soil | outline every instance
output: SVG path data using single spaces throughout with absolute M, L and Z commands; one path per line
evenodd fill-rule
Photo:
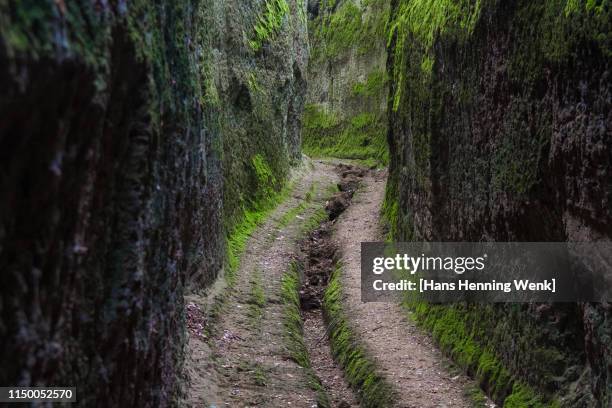
M 325 207 L 328 215 L 328 220 L 324 222 L 303 241 L 300 246 L 301 262 L 303 266 L 303 278 L 300 294 L 301 305 L 303 312 L 304 341 L 310 357 L 312 367 L 316 375 L 320 380 L 328 396 L 331 407 L 338 408 L 359 407 L 359 402 L 354 392 L 345 378 L 342 370 L 334 360 L 327 337 L 327 328 L 321 308 L 324 293 L 337 261 L 337 247 L 333 239 L 334 220 L 350 206 L 352 197 L 359 184 L 362 171 L 354 169 L 350 166 L 340 164 L 335 166 L 335 170 L 340 176 L 340 180 L 337 186 L 340 191 L 334 194 L 327 202 Z
M 328 189 L 337 183 L 337 177 L 332 165 L 323 163 L 312 163 L 304 166 L 303 174 L 298 175 L 291 197 L 280 205 L 263 225 L 259 227 L 249 240 L 238 271 L 236 284 L 231 288 L 222 288 L 212 292 L 228 292 L 216 322 L 208 323 L 213 326 L 209 338 L 198 333 L 199 324 L 205 326 L 200 317 L 194 322 L 189 322 L 189 340 L 187 370 L 190 384 L 186 404 L 190 406 L 207 407 L 317 407 L 317 395 L 310 385 L 306 370 L 291 359 L 284 341 L 283 310 L 280 287 L 281 279 L 299 250 L 297 243 L 301 235 L 301 225 L 318 208 L 323 208 Z M 279 221 L 284 214 L 303 203 L 314 182 L 316 186 L 312 204 L 285 226 L 279 228 Z M 186 300 L 192 316 L 198 308 L 209 309 L 216 303 L 207 296 L 192 296 Z M 257 292 L 263 292 L 263 302 L 254 307 L 253 295 Z
M 466 387 L 472 383 L 466 376 L 454 374 L 449 368 L 451 364 L 436 348 L 431 339 L 411 322 L 404 311 L 398 305 L 390 303 L 362 303 L 360 288 L 360 242 L 383 240 L 379 220 L 381 206 L 384 196 L 386 175 L 382 172 L 369 172 L 362 179 L 362 187 L 352 200 L 352 204 L 337 220 L 335 231 L 336 243 L 341 252 L 342 270 L 342 281 L 345 292 L 345 306 L 356 333 L 360 333 L 362 342 L 380 369 L 381 373 L 396 390 L 397 397 L 396 406 L 410 408 L 470 407 L 474 404 L 465 394 Z
M 354 392 L 344 377 L 343 371 L 336 363 L 333 358 L 327 338 L 327 328 L 320 309 L 316 309 L 304 313 L 304 337 L 305 343 L 310 354 L 311 363 L 327 394 L 332 408 L 342 408 L 359 407 L 359 402 Z
M 398 407 L 467 407 L 473 404 L 464 394 L 471 380 L 462 375 L 453 374 L 449 362 L 436 348 L 429 337 L 418 329 L 397 305 L 386 303 L 362 303 L 360 292 L 360 242 L 381 240 L 379 216 L 385 185 L 386 172 L 322 162 L 312 162 L 296 180 L 292 196 L 278 207 L 264 224 L 253 234 L 242 257 L 234 287 L 215 287 L 209 294 L 187 298 L 189 344 L 187 370 L 190 382 L 186 405 L 202 407 L 317 407 L 317 395 L 307 371 L 291 359 L 284 340 L 283 309 L 280 292 L 281 278 L 295 259 L 301 265 L 302 281 L 299 295 L 302 309 L 304 343 L 308 351 L 312 370 L 322 385 L 332 408 L 359 407 L 357 393 L 349 387 L 342 370 L 334 361 L 327 338 L 326 328 L 320 308 L 323 294 L 337 259 L 342 261 L 345 309 L 353 327 L 385 378 L 396 390 Z M 327 209 L 328 219 L 305 239 L 301 236 L 304 222 L 319 208 Z M 310 204 L 289 223 L 278 223 L 284 214 L 303 203 L 314 182 L 317 187 Z M 211 313 L 220 297 L 225 299 L 216 318 Z M 340 190 L 329 197 L 330 186 L 335 186 Z

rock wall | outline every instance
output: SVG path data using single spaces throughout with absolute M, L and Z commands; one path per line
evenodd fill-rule
M 0 4 L 0 271 L 0 383 L 9 386 L 77 386 L 81 406 L 174 406 L 181 394 L 184 331 L 183 294 L 207 286 L 219 274 L 225 260 L 225 238 L 244 210 L 258 200 L 261 186 L 249 182 L 256 174 L 254 156 L 268 167 L 279 188 L 291 162 L 300 158 L 299 115 L 303 105 L 307 56 L 305 16 L 307 6 L 299 1 L 252 1 L 182 0 L 171 2 L 6 1 Z
M 610 9 L 607 1 L 550 0 L 542 1 L 497 1 L 393 0 L 389 33 L 389 75 L 391 79 L 389 110 L 390 177 L 385 208 L 394 237 L 406 240 L 479 241 L 561 241 L 610 240 L 612 236 L 612 115 Z M 511 305 L 492 307 L 461 305 L 451 308 L 421 307 L 420 318 L 450 353 L 475 373 L 497 401 L 513 406 L 525 406 L 528 385 L 565 407 L 609 406 L 612 400 L 612 315 L 608 304 L 571 304 L 563 305 Z M 466 350 L 466 343 L 492 353 Z
M 386 107 L 387 91 L 385 26 L 388 19 L 389 0 L 310 0 L 308 4 L 308 24 L 311 54 L 308 70 L 309 84 L 303 126 L 304 152 L 314 156 L 330 156 L 364 160 L 371 164 L 385 164 L 388 160 L 386 141 Z
M 257 205 L 257 201 L 265 200 L 265 187 L 258 181 L 253 160 L 257 155 L 262 159 L 261 164 L 272 172 L 271 187 L 278 189 L 287 175 L 291 164 L 301 160 L 301 121 L 306 91 L 306 74 L 308 59 L 308 36 L 306 22 L 306 3 L 301 0 L 271 0 L 247 2 L 236 0 L 216 2 L 217 11 L 208 17 L 211 24 L 221 28 L 212 44 L 212 63 L 221 114 L 221 129 L 223 136 L 223 173 L 226 184 L 224 191 L 224 209 L 226 228 L 231 231 L 236 225 L 244 211 Z

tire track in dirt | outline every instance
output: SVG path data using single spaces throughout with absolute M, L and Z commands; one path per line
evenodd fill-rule
M 342 268 L 341 281 L 344 293 L 344 305 L 349 321 L 383 377 L 395 390 L 394 400 L 395 406 L 405 408 L 443 408 L 469 407 L 474 404 L 465 394 L 468 385 L 472 384 L 468 377 L 451 373 L 449 360 L 436 348 L 431 339 L 406 318 L 406 313 L 399 305 L 391 303 L 361 303 L 360 254 L 360 243 L 381 240 L 379 217 L 385 189 L 385 174 L 371 172 L 361 179 L 362 187 L 356 195 L 350 207 L 338 218 L 335 231 L 335 239 L 342 254 L 341 258 Z
M 249 240 L 238 271 L 236 284 L 231 288 L 214 327 L 212 338 L 206 339 L 190 331 L 188 352 L 187 373 L 191 379 L 186 403 L 191 406 L 242 407 L 317 407 L 317 393 L 313 388 L 306 370 L 291 359 L 284 340 L 283 314 L 285 309 L 281 299 L 281 280 L 295 256 L 303 222 L 318 208 L 323 208 L 327 188 L 336 184 L 337 177 L 331 165 L 323 163 L 313 163 L 312 167 L 296 181 L 291 197 L 277 207 L 269 218 L 253 235 Z M 284 225 L 280 220 L 303 203 L 314 182 L 317 186 L 311 205 L 305 207 L 303 211 Z M 187 301 L 192 308 L 205 310 L 211 303 L 210 299 L 192 295 Z
M 308 237 L 303 240 L 300 246 L 300 262 L 303 272 L 303 276 L 300 292 L 300 301 L 302 312 L 304 342 L 314 373 L 319 379 L 328 397 L 330 406 L 334 408 L 345 408 L 356 407 L 360 405 L 357 397 L 351 388 L 349 382 L 346 378 L 342 369 L 335 360 L 329 343 L 328 323 L 325 318 L 322 308 L 325 292 L 337 263 L 337 248 L 332 239 L 333 226 L 336 219 L 350 204 L 353 195 L 358 183 L 354 173 L 361 174 L 363 170 L 340 164 L 335 166 L 335 171 L 339 172 L 341 176 L 338 186 L 339 190 L 327 202 L 325 208 L 327 216 L 321 223 L 318 228 L 311 232 Z
M 389 303 L 360 303 L 360 242 L 380 240 L 379 217 L 385 183 L 385 172 L 363 171 L 359 180 L 344 180 L 339 184 L 343 190 L 354 190 L 360 182 L 362 186 L 352 202 L 346 191 L 327 203 L 327 213 L 334 222 L 326 222 L 298 246 L 305 222 L 319 209 L 324 207 L 330 186 L 336 185 L 340 179 L 336 173 L 339 167 L 329 163 L 317 162 L 297 180 L 291 197 L 279 206 L 250 239 L 238 270 L 236 284 L 225 291 L 227 296 L 209 338 L 199 330 L 208 323 L 202 320 L 212 306 L 214 291 L 208 296 L 191 296 L 186 299 L 188 304 L 189 344 L 186 371 L 191 380 L 186 402 L 188 406 L 209 407 L 318 407 L 318 389 L 311 384 L 313 371 L 327 393 L 332 408 L 357 407 L 359 403 L 344 377 L 342 369 L 334 362 L 327 336 L 329 330 L 322 316 L 320 301 L 338 256 L 342 266 L 343 307 L 349 322 L 386 382 L 394 388 L 394 401 L 397 408 L 470 407 L 473 403 L 464 393 L 470 381 L 466 376 L 450 374 L 448 360 L 437 350 L 431 339 L 406 318 L 406 313 L 397 305 Z M 282 299 L 281 282 L 293 261 L 299 261 L 305 269 L 300 294 L 304 341 L 312 371 L 297 364 L 286 347 L 284 322 L 286 307 Z M 305 200 L 314 183 L 318 186 L 311 203 L 304 206 Z

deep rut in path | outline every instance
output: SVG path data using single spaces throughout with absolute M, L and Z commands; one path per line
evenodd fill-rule
M 309 221 L 316 217 L 324 207 L 326 199 L 335 188 L 338 179 L 332 165 L 316 162 L 305 165 L 295 183 L 291 197 L 280 205 L 249 240 L 237 274 L 234 287 L 218 289 L 219 293 L 226 293 L 217 317 L 212 322 L 207 312 L 217 306 L 207 296 L 192 296 L 187 299 L 190 331 L 187 370 L 191 382 L 186 403 L 191 406 L 242 407 L 311 407 L 324 406 L 327 399 L 311 369 L 306 355 L 304 360 L 296 357 L 294 348 L 287 339 L 295 338 L 294 328 L 287 326 L 288 305 L 284 284 L 299 251 L 297 246 Z M 198 327 L 209 327 L 203 335 Z
M 189 341 L 187 373 L 191 380 L 186 405 L 202 407 L 321 407 L 342 408 L 357 407 L 364 396 L 362 385 L 351 377 L 356 390 L 350 388 L 343 369 L 334 361 L 328 336 L 332 326 L 323 317 L 322 302 L 332 272 L 340 277 L 342 293 L 340 303 L 361 347 L 374 362 L 366 368 L 377 372 L 389 391 L 382 402 L 368 405 L 384 407 L 466 407 L 472 405 L 464 395 L 465 386 L 471 382 L 462 375 L 450 374 L 445 359 L 427 336 L 420 332 L 406 317 L 405 312 L 394 304 L 360 303 L 360 242 L 380 239 L 378 218 L 383 196 L 385 173 L 321 162 L 309 162 L 294 182 L 293 194 L 275 210 L 250 238 L 232 287 L 215 289 L 207 296 L 191 296 L 187 298 Z M 317 228 L 305 238 L 305 230 Z
M 337 217 L 347 209 L 365 171 L 351 166 L 339 165 L 335 169 L 340 175 L 338 186 L 339 192 L 335 193 L 326 204 L 327 219 L 303 241 L 300 246 L 303 275 L 302 284 L 300 290 L 300 301 L 302 313 L 304 340 L 314 373 L 320 380 L 328 396 L 331 407 L 347 408 L 359 406 L 359 402 L 346 379 L 342 370 L 334 360 L 329 343 L 327 328 L 328 324 L 323 317 L 322 306 L 324 293 L 337 262 L 337 246 L 333 239 L 333 224 Z

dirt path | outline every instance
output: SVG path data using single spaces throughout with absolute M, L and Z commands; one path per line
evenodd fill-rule
M 190 330 L 187 371 L 191 380 L 187 404 L 200 407 L 317 407 L 317 394 L 306 371 L 291 359 L 284 340 L 285 329 L 283 323 L 284 306 L 281 300 L 281 278 L 287 271 L 297 249 L 297 241 L 302 233 L 302 225 L 317 208 L 323 208 L 331 186 L 335 186 L 337 177 L 332 165 L 321 163 L 308 164 L 296 182 L 291 197 L 279 206 L 249 240 L 246 250 L 242 257 L 235 286 L 229 290 L 229 298 L 225 301 L 216 323 L 213 338 L 207 339 Z M 188 306 L 197 311 L 210 306 L 210 299 L 193 296 L 187 299 Z M 307 195 L 311 197 L 308 205 L 304 205 Z
M 192 295 L 186 299 L 189 333 L 186 371 L 191 381 L 185 405 L 201 407 L 294 407 L 315 408 L 320 406 L 321 387 L 332 408 L 346 408 L 359 406 L 354 392 L 349 388 L 342 371 L 333 360 L 326 334 L 326 328 L 319 305 L 308 306 L 316 298 L 302 298 L 303 346 L 312 367 L 301 367 L 295 360 L 295 350 L 289 350 L 285 317 L 288 309 L 283 300 L 281 283 L 294 260 L 304 266 L 306 275 L 299 296 L 310 296 L 302 289 L 307 288 L 318 294 L 319 301 L 334 263 L 334 253 L 339 250 L 343 267 L 342 281 L 345 295 L 344 304 L 348 319 L 388 383 L 395 387 L 397 394 L 397 407 L 467 407 L 473 405 L 463 394 L 469 381 L 463 376 L 449 374 L 447 361 L 424 334 L 405 318 L 405 314 L 397 305 L 384 303 L 360 303 L 360 242 L 380 240 L 378 216 L 384 194 L 385 176 L 382 172 L 367 172 L 361 182 L 362 187 L 352 200 L 326 200 L 340 179 L 333 163 L 308 162 L 297 177 L 291 197 L 279 206 L 249 240 L 233 288 L 213 287 L 207 296 Z M 298 246 L 304 232 L 304 225 L 316 211 L 327 205 L 328 213 L 336 221 L 325 223 Z M 203 330 L 209 323 L 211 313 L 218 305 L 219 293 L 224 300 L 214 321 L 213 330 Z M 340 184 L 344 192 L 349 185 L 343 176 Z M 313 373 L 320 383 L 323 387 L 313 384 Z
M 398 305 L 389 303 L 362 303 L 360 291 L 360 242 L 381 240 L 379 225 L 379 215 L 385 187 L 385 179 L 381 174 L 374 176 L 369 174 L 362 181 L 362 188 L 354 197 L 351 205 L 338 219 L 335 236 L 342 255 L 342 263 L 343 267 L 342 280 L 345 296 L 345 306 L 356 333 L 360 335 L 362 341 L 389 384 L 395 387 L 397 394 L 397 407 L 415 408 L 468 407 L 473 405 L 464 394 L 469 381 L 465 376 L 449 374 L 448 361 L 436 348 L 429 337 L 423 334 L 405 315 Z
M 332 408 L 341 408 L 358 407 L 359 405 L 357 398 L 345 379 L 343 371 L 335 362 L 327 340 L 326 326 L 320 309 L 304 313 L 304 335 L 306 346 L 310 353 L 310 358 L 317 375 L 325 389 L 328 395 Z

